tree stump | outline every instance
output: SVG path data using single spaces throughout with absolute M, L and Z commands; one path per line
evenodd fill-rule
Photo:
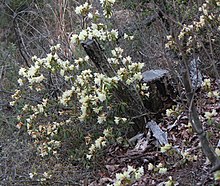
M 143 82 L 147 83 L 147 84 L 149 87 L 149 94 L 150 92 L 149 98 L 145 99 L 144 102 L 145 107 L 150 111 L 156 114 L 156 115 L 160 113 L 165 111 L 166 109 L 172 107 L 170 106 L 174 104 L 173 101 L 172 96 L 174 96 L 175 98 L 176 93 L 174 93 L 174 90 L 172 86 L 170 75 L 168 71 L 163 69 L 159 69 L 155 70 L 152 70 L 146 71 L 142 73 L 143 78 Z

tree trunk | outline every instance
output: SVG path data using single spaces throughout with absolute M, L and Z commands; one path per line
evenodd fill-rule
M 220 159 L 216 153 L 208 140 L 208 139 L 207 135 L 202 126 L 202 124 L 199 118 L 199 117 L 196 106 L 195 107 L 193 95 L 193 90 L 191 85 L 191 81 L 189 73 L 189 68 L 187 64 L 185 62 L 184 67 L 185 65 L 185 69 L 183 72 L 183 82 L 186 92 L 187 98 L 190 114 L 190 119 L 193 128 L 199 138 L 202 148 L 203 151 L 206 157 L 208 158 L 212 165 L 212 172 L 219 170 L 220 170 Z

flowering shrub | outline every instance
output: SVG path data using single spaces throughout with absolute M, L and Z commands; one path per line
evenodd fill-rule
M 33 64 L 29 67 L 21 67 L 19 71 L 20 78 L 18 79 L 19 89 L 15 91 L 11 105 L 26 103 L 22 106 L 20 115 L 18 117 L 19 122 L 17 126 L 19 128 L 25 126 L 29 135 L 33 138 L 39 152 L 42 157 L 50 154 L 57 154 L 57 150 L 61 145 L 59 138 L 59 131 L 64 125 L 72 123 L 77 120 L 82 123 L 89 123 L 92 125 L 98 125 L 102 124 L 103 128 L 108 127 L 109 125 L 113 126 L 111 130 L 106 129 L 103 133 L 104 135 L 95 140 L 95 144 L 92 144 L 88 151 L 87 158 L 91 159 L 96 150 L 106 146 L 108 138 L 114 129 L 114 125 L 122 126 L 129 122 L 129 118 L 125 111 L 119 111 L 118 106 L 123 103 L 117 101 L 114 91 L 118 89 L 120 84 L 123 83 L 125 87 L 140 95 L 140 97 L 148 96 L 148 88 L 146 84 L 141 82 L 142 78 L 141 72 L 144 64 L 139 62 L 132 62 L 131 56 L 123 56 L 123 49 L 118 46 L 112 48 L 111 52 L 107 60 L 114 73 L 110 76 L 95 69 L 88 56 L 80 56 L 72 61 L 64 60 L 59 56 L 60 44 L 51 47 L 51 51 L 45 58 L 39 58 L 35 56 L 32 58 Z M 72 34 L 70 41 L 71 45 L 78 46 L 83 42 L 94 39 L 98 41 L 113 42 L 118 39 L 118 31 L 113 29 L 111 30 L 101 22 L 101 13 L 94 9 L 90 3 L 86 3 L 75 8 L 75 13 L 82 18 L 84 23 L 82 31 L 78 34 Z M 112 14 L 112 7 L 115 1 L 105 0 L 100 1 L 105 18 L 110 18 Z M 134 38 L 125 33 L 124 38 L 130 40 Z
M 174 36 L 168 35 L 167 38 L 168 41 L 164 47 L 176 50 L 180 50 L 181 49 L 177 46 L 181 43 L 184 46 L 181 52 L 185 52 L 190 55 L 195 47 L 199 50 L 201 49 L 204 43 L 209 42 L 208 38 L 204 37 L 204 31 L 206 34 L 208 30 L 208 32 L 212 42 L 213 42 L 219 37 L 220 27 L 218 23 L 220 19 L 219 13 L 220 1 L 218 0 L 206 0 L 199 8 L 200 15 L 198 19 L 196 18 L 190 23 L 192 24 L 185 24 L 181 25 L 181 29 L 177 36 Z M 219 34 L 213 34 L 214 32 Z
M 20 102 L 20 103 L 25 102 L 18 117 L 19 122 L 17 126 L 19 128 L 25 125 L 28 133 L 33 138 L 36 145 L 41 156 L 44 156 L 50 154 L 57 154 L 56 148 L 60 147 L 60 141 L 56 140 L 58 133 L 59 128 L 66 122 L 61 120 L 60 115 L 61 115 L 61 111 L 56 101 L 57 97 L 52 95 L 47 89 L 50 82 L 50 78 L 56 77 L 55 74 L 64 71 L 67 73 L 73 71 L 73 65 L 68 65 L 70 61 L 64 61 L 59 58 L 56 52 L 59 48 L 59 45 L 51 47 L 51 53 L 45 58 L 40 59 L 34 56 L 32 59 L 34 63 L 30 68 L 26 68 L 22 67 L 19 71 L 20 78 L 17 80 L 20 86 L 20 90 L 16 90 L 12 98 L 15 100 L 10 103 L 13 105 Z M 62 88 L 57 85 L 54 85 L 54 88 Z M 29 98 L 28 99 L 29 95 L 37 97 L 35 98 Z M 54 75 L 49 75 L 48 77 L 48 72 Z M 54 109 L 57 105 L 58 109 Z M 67 76 L 64 78 L 67 79 Z

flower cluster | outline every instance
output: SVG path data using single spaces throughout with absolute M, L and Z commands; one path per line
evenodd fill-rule
M 171 109 L 167 109 L 166 112 L 166 116 L 169 117 L 178 117 L 180 114 L 182 112 L 180 107 L 173 105 Z
M 216 171 L 214 174 L 214 178 L 217 182 L 218 181 L 220 180 L 220 171 Z
M 220 98 L 220 94 L 218 90 L 212 90 L 211 87 L 211 79 L 204 79 L 203 83 L 202 84 L 203 89 L 208 92 L 207 95 L 209 98 L 214 98 L 218 100 Z
M 185 151 L 182 151 L 181 154 L 184 161 L 192 161 L 190 162 L 195 161 L 197 160 L 197 156 L 189 153 L 186 149 Z
M 159 164 L 155 166 L 151 163 L 148 164 L 148 169 L 149 171 L 154 170 L 152 171 L 157 172 L 161 174 L 165 174 L 167 171 L 167 167 L 166 169 L 162 163 L 159 163 Z
M 74 64 L 76 69 L 79 70 L 79 68 L 84 66 L 85 65 L 89 62 L 89 57 L 87 56 L 83 57 L 85 58 L 81 58 L 81 57 L 77 59 L 74 60 Z
M 16 88 L 15 93 L 10 97 L 14 100 L 10 102 L 10 105 L 13 106 L 15 105 L 16 101 L 20 99 L 21 97 L 21 91 L 17 89 Z
M 161 147 L 161 151 L 162 153 L 166 152 L 172 148 L 172 144 L 166 144 L 166 145 Z
M 30 136 L 34 139 L 34 143 L 37 145 L 37 149 L 40 155 L 41 156 L 43 157 L 50 154 L 57 154 L 57 151 L 56 151 L 60 146 L 60 141 L 58 141 L 50 138 L 58 134 L 58 130 L 61 124 L 59 123 L 53 122 L 52 124 L 48 123 L 46 124 L 42 124 L 37 127 L 35 127 L 31 124 L 27 124 L 27 129 Z
M 220 98 L 220 94 L 218 90 L 213 90 L 215 91 L 209 91 L 207 95 L 208 95 L 209 98 L 216 98 L 214 99 L 219 100 Z
M 60 103 L 66 106 L 67 106 L 69 101 L 70 101 L 73 94 L 75 90 L 75 88 L 73 85 L 72 88 L 69 90 L 64 91 L 62 95 L 59 99 L 60 99 Z
M 31 57 L 34 63 L 28 68 L 20 68 L 19 73 L 20 77 L 18 80 L 19 85 L 24 87 L 24 86 L 28 84 L 30 89 L 34 89 L 39 92 L 43 89 L 44 85 L 48 80 L 48 78 L 44 75 L 45 73 L 43 72 L 49 71 L 54 74 L 58 73 L 67 80 L 68 80 L 73 77 L 69 74 L 72 74 L 75 69 L 75 65 L 70 63 L 68 60 L 64 61 L 58 56 L 57 52 L 60 48 L 60 44 L 57 45 L 50 48 L 51 52 L 44 58 L 38 58 L 35 56 Z
M 35 63 L 33 64 L 35 65 L 33 65 L 29 68 L 28 69 L 22 68 L 19 70 L 19 75 L 23 77 L 24 78 L 26 78 L 31 85 L 35 83 L 39 83 L 43 81 L 45 77 L 39 72 L 40 69 L 43 61 L 39 61 Z M 22 79 L 19 79 L 18 82 L 21 85 L 23 85 L 23 83 Z M 47 59 L 49 59 L 48 57 Z M 46 62 L 48 62 L 47 60 Z
M 112 6 L 114 5 L 115 1 L 116 0 L 100 0 L 100 2 L 103 8 L 103 12 L 105 17 L 108 18 L 110 18 L 112 15 Z
M 75 13 L 78 14 L 83 15 L 87 15 L 90 10 L 92 7 L 87 1 L 86 3 L 77 7 L 76 6 Z
M 93 115 L 96 116 L 98 115 L 98 123 L 102 123 L 106 120 L 106 116 L 105 112 L 110 110 L 106 106 L 107 101 L 111 98 L 111 89 L 116 86 L 118 82 L 118 78 L 116 77 L 111 78 L 106 76 L 106 75 L 98 73 L 94 73 L 89 69 L 87 70 L 83 70 L 76 78 L 76 80 L 74 84 L 76 88 L 75 92 L 77 95 L 78 100 L 81 105 L 81 115 L 79 118 L 82 122 Z
M 127 118 L 116 117 L 115 115 L 114 120 L 115 124 L 119 125 L 117 124 L 122 123 L 123 123 L 127 122 Z
M 162 184 L 165 186 L 175 186 L 179 185 L 179 183 L 173 180 L 172 176 L 167 177 L 169 178 L 168 181 L 160 183 L 159 185 L 163 185 Z
M 128 64 L 127 67 L 121 67 L 121 68 L 117 70 L 117 74 L 120 80 L 125 82 L 128 85 L 130 85 L 134 83 L 140 82 L 142 79 L 143 78 L 142 75 L 141 71 L 144 65 L 144 63 L 130 63 L 132 64 Z M 124 62 L 129 62 L 126 60 L 124 60 Z
M 139 180 L 144 174 L 144 169 L 143 167 L 137 168 L 137 169 L 133 167 L 128 165 L 127 170 L 122 173 L 116 173 L 116 177 L 114 181 L 114 183 L 110 184 L 107 185 L 110 186 L 115 186 L 128 185 L 132 185 L 133 182 L 134 184 L 134 182 Z
M 83 5 L 79 5 L 81 6 L 76 7 L 75 12 L 78 14 L 82 15 L 84 17 L 88 16 L 87 17 L 93 20 L 90 24 L 88 24 L 84 25 L 84 29 L 79 32 L 81 33 L 77 34 L 73 34 L 71 37 L 71 44 L 74 45 L 75 43 L 79 43 L 87 40 L 90 39 L 90 40 L 95 38 L 100 40 L 103 41 L 109 41 L 116 40 L 118 37 L 118 31 L 113 29 L 112 30 L 108 30 L 106 25 L 103 24 L 99 18 L 100 18 L 100 13 L 97 11 L 95 11 L 95 13 L 90 12 L 90 11 L 92 8 L 92 6 L 88 3 L 87 2 Z M 105 17 L 109 19 L 112 14 L 112 7 L 115 1 L 116 0 L 101 0 L 100 2 L 102 6 Z M 127 39 L 132 39 L 132 36 L 125 35 Z
M 126 33 L 125 32 L 123 37 L 124 39 L 133 40 L 134 38 L 134 36 L 133 35 L 129 35 Z
M 171 35 L 167 35 L 166 37 L 167 41 L 165 45 L 165 48 L 172 49 L 176 49 L 176 43 L 174 39 Z
M 112 128 L 110 129 L 106 129 L 103 131 L 103 135 L 105 136 L 100 136 L 99 138 L 95 140 L 95 143 L 91 145 L 89 149 L 89 153 L 86 155 L 87 159 L 89 159 L 90 160 L 94 155 L 97 151 L 98 150 L 99 150 L 106 146 L 107 144 L 107 142 L 108 138 L 112 136 Z
M 56 151 L 60 146 L 60 141 L 55 140 L 54 137 L 58 134 L 58 130 L 60 126 L 64 124 L 63 122 L 58 123 L 58 122 L 49 123 L 45 123 L 45 124 L 40 123 L 40 119 L 41 121 L 43 115 L 46 119 L 48 115 L 45 109 L 49 107 L 47 105 L 48 100 L 44 99 L 41 104 L 37 104 L 36 106 L 30 105 L 25 104 L 22 110 L 23 110 L 23 114 L 28 113 L 30 113 L 29 114 L 26 120 L 21 123 L 25 122 L 28 134 L 33 138 L 35 144 L 40 155 L 41 156 L 43 157 L 50 154 L 54 154 L 54 155 L 58 152 Z M 19 121 L 20 120 L 24 118 L 18 117 Z
M 106 26 L 104 24 L 100 23 L 92 23 L 91 25 L 84 29 L 78 34 L 73 34 L 71 37 L 71 42 L 74 46 L 75 43 L 79 43 L 88 39 L 94 39 L 94 38 L 98 39 L 102 41 L 109 41 L 116 40 L 118 37 L 118 31 L 114 29 L 108 31 Z
M 209 120 L 211 120 L 213 116 L 216 116 L 217 114 L 216 110 L 214 109 L 210 112 L 205 112 L 204 117 Z
M 202 86 L 206 91 L 210 91 L 211 89 L 211 80 L 209 79 L 204 79 L 204 82 L 203 80 Z
M 203 89 L 208 92 L 207 94 L 208 98 L 213 98 L 211 99 L 218 100 L 220 98 L 219 91 L 217 90 L 212 90 L 211 83 L 211 79 L 204 79 L 203 83 L 202 84 Z M 213 111 L 208 111 L 204 113 L 205 120 L 206 119 L 207 119 L 209 124 L 210 124 L 214 121 L 213 120 L 212 118 L 217 115 L 217 111 L 214 109 L 211 110 Z

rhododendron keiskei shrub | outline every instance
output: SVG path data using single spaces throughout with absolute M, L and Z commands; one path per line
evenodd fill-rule
M 88 151 L 87 158 L 91 160 L 96 150 L 106 146 L 109 139 L 112 139 L 113 130 L 119 130 L 128 124 L 130 119 L 126 112 L 127 106 L 123 109 L 119 109 L 122 104 L 126 104 L 118 100 L 115 93 L 121 84 L 132 92 L 139 96 L 140 99 L 149 95 L 147 85 L 141 82 L 142 78 L 142 70 L 145 64 L 138 62 L 134 62 L 130 56 L 125 56 L 122 48 L 115 43 L 118 38 L 118 30 L 108 28 L 107 24 L 103 24 L 103 16 L 107 21 L 112 15 L 112 7 L 115 1 L 111 0 L 103 0 L 99 2 L 103 9 L 102 13 L 93 8 L 92 4 L 86 3 L 75 8 L 75 12 L 84 23 L 82 30 L 78 33 L 72 34 L 70 38 L 70 45 L 75 46 L 80 53 L 75 53 L 75 59 L 71 60 L 65 60 L 59 56 L 60 44 L 51 47 L 51 51 L 45 58 L 39 58 L 35 56 L 32 58 L 33 64 L 29 67 L 22 67 L 19 71 L 20 78 L 18 80 L 19 88 L 12 97 L 11 105 L 19 105 L 20 109 L 18 128 L 25 126 L 29 135 L 33 138 L 36 145 L 41 156 L 57 153 L 57 149 L 61 146 L 63 140 L 59 138 L 59 129 L 66 125 L 80 123 L 82 126 L 88 123 L 91 127 L 96 126 L 104 130 L 103 134 L 92 145 L 88 146 Z M 106 54 L 107 60 L 114 72 L 110 75 L 101 72 L 96 69 L 92 61 L 87 55 L 83 55 L 84 53 L 81 43 L 89 40 L 95 40 L 102 43 L 105 47 L 105 43 L 112 47 Z M 128 41 L 134 38 L 125 33 L 124 38 Z

